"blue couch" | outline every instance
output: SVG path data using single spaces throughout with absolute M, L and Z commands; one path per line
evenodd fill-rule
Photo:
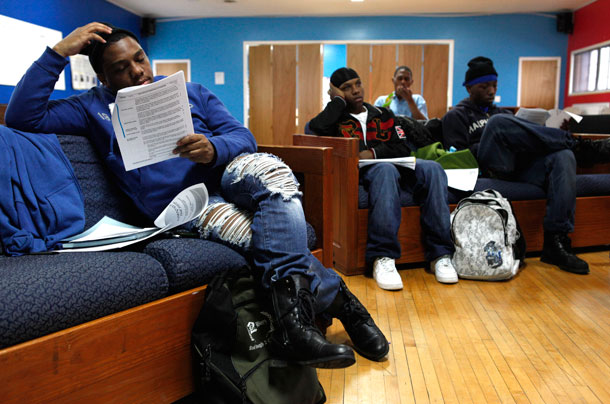
M 106 402 L 119 397 L 121 402 L 174 402 L 192 391 L 189 343 L 190 329 L 201 306 L 206 283 L 219 272 L 248 266 L 248 259 L 225 245 L 196 238 L 161 237 L 130 246 L 127 250 L 97 252 L 40 254 L 11 257 L 0 254 L 0 372 L 3 382 L 0 388 L 0 403 L 65 401 L 78 402 L 90 399 Z M 86 137 L 58 135 L 58 139 L 73 168 L 82 190 L 87 229 L 105 215 L 127 223 L 143 225 L 143 219 L 113 183 Z M 301 176 L 314 198 L 303 197 L 307 212 L 319 211 L 320 217 L 311 217 L 314 226 L 322 226 L 326 220 L 320 216 L 329 212 L 317 196 L 326 182 L 317 180 L 319 175 L 330 175 L 330 166 L 319 167 L 321 163 L 330 161 L 330 148 L 260 147 L 264 151 L 279 154 L 290 166 L 293 156 L 300 156 L 294 163 L 301 168 L 309 163 L 311 169 Z M 315 256 L 325 262 L 323 247 L 332 237 L 322 229 L 308 225 L 308 243 Z M 306 164 L 301 162 L 309 152 L 316 156 Z M 309 184 L 310 174 L 317 184 Z

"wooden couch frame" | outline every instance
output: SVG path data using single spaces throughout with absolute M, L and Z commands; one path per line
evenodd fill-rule
M 334 262 L 335 268 L 344 274 L 349 275 L 361 274 L 365 272 L 365 252 L 367 235 L 368 209 L 358 209 L 358 154 L 359 150 L 358 139 L 350 138 L 326 137 L 307 135 L 293 135 L 294 145 L 323 146 L 333 147 L 334 187 L 333 208 Z M 610 211 L 610 196 L 577 197 L 575 221 L 575 231 L 571 236 L 574 248 L 610 244 L 610 215 L 605 213 Z M 418 206 L 402 207 L 402 214 L 398 237 L 401 245 L 402 255 L 396 262 L 400 264 L 421 262 L 425 261 L 424 252 L 421 242 L 420 211 Z M 517 218 L 527 241 L 527 251 L 541 251 L 543 243 L 543 235 L 542 224 L 545 211 L 546 200 L 526 200 L 524 201 L 511 201 Z M 597 172 L 610 173 L 610 165 L 604 164 L 588 170 L 579 170 L 579 172 Z M 456 205 L 449 205 L 453 210 Z
M 0 350 L 0 404 L 39 403 L 172 403 L 194 392 L 191 368 L 190 331 L 203 303 L 205 285 L 48 335 Z M 296 172 L 303 173 L 303 204 L 307 219 L 316 231 L 318 246 L 311 252 L 327 266 L 332 266 L 332 228 L 331 224 L 332 178 L 332 151 L 328 147 L 260 146 L 258 150 L 278 155 Z M 0 123 L 5 112 L 0 105 Z

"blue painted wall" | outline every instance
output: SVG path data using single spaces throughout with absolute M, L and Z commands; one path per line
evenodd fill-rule
M 556 32 L 555 18 L 551 16 L 515 14 L 473 17 L 367 17 L 335 18 L 219 18 L 164 22 L 157 22 L 157 34 L 148 40 L 150 59 L 191 58 L 192 80 L 203 84 L 216 93 L 238 119 L 243 119 L 243 41 L 316 40 L 395 40 L 418 39 L 453 39 L 455 43 L 453 98 L 454 105 L 467 95 L 461 84 L 463 80 L 468 60 L 476 56 L 483 55 L 494 59 L 499 75 L 499 94 L 502 98 L 501 104 L 506 106 L 517 105 L 518 57 L 523 56 L 553 56 L 562 58 L 562 78 L 565 74 L 568 35 Z M 225 85 L 214 85 L 214 75 L 216 71 L 225 71 Z
M 558 56 L 562 58 L 562 77 L 565 77 L 567 35 L 556 32 L 554 18 L 541 15 L 497 15 L 474 17 L 401 17 L 289 18 L 221 18 L 158 22 L 155 36 L 144 39 L 143 44 L 151 59 L 192 59 L 192 80 L 204 84 L 216 93 L 238 119 L 243 120 L 243 45 L 244 41 L 315 40 L 362 40 L 453 39 L 455 43 L 453 94 L 454 105 L 467 95 L 461 84 L 466 70 L 466 61 L 475 56 L 484 55 L 494 59 L 500 77 L 498 94 L 502 97 L 501 105 L 516 105 L 518 76 L 518 57 L 523 56 Z M 0 14 L 62 31 L 65 36 L 77 27 L 94 20 L 110 21 L 139 33 L 140 18 L 103 0 L 48 0 L 43 2 L 34 0 L 1 0 Z M 0 85 L 0 103 L 7 103 L 13 87 Z M 214 85 L 215 71 L 225 71 L 225 85 Z M 55 91 L 53 98 L 65 97 L 75 92 L 70 89 L 65 91 Z M 560 105 L 563 106 L 563 86 L 565 80 L 561 80 Z
M 0 14 L 6 16 L 49 28 L 61 31 L 64 38 L 76 28 L 93 21 L 106 21 L 130 30 L 139 36 L 141 18 L 103 0 L 4 0 L 0 0 Z M 71 90 L 70 71 L 69 65 L 66 70 L 66 91 L 55 90 L 51 98 L 63 98 L 82 91 Z M 0 85 L 0 103 L 7 103 L 14 88 L 13 86 Z M 10 63 L 10 55 L 1 55 L 0 70 L 3 63 Z M 141 44 L 146 50 L 146 38 Z
M 323 50 L 323 76 L 330 78 L 333 72 L 337 69 L 345 66 L 347 62 L 347 46 L 338 44 L 325 44 Z

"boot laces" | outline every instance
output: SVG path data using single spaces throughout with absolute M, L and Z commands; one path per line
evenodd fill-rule
M 353 326 L 357 326 L 361 324 L 369 321 L 370 315 L 363 305 L 350 292 L 343 290 L 345 301 L 343 307 L 345 315 L 349 320 L 349 323 Z
M 559 237 L 559 239 L 560 243 L 565 250 L 571 253 L 572 252 L 571 241 L 571 240 L 567 234 L 561 234 Z

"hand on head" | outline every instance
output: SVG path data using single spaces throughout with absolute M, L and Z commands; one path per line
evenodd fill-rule
M 329 83 L 330 87 L 328 94 L 329 94 L 331 99 L 332 99 L 337 96 L 341 97 L 341 98 L 345 99 L 345 97 L 344 92 L 337 87 L 332 84 L 333 83 Z
M 180 157 L 185 158 L 197 163 L 207 164 L 213 161 L 215 156 L 215 149 L 211 142 L 207 138 L 207 137 L 201 134 L 191 134 L 182 138 L 177 142 L 177 146 L 173 151 L 174 154 L 179 154 Z
M 97 22 L 93 22 L 81 27 L 77 28 L 53 47 L 53 50 L 64 57 L 72 56 L 78 54 L 83 48 L 91 43 L 91 41 L 99 41 L 103 43 L 107 42 L 97 33 L 100 32 L 104 32 L 109 34 L 113 31 L 111 28 L 103 24 Z

